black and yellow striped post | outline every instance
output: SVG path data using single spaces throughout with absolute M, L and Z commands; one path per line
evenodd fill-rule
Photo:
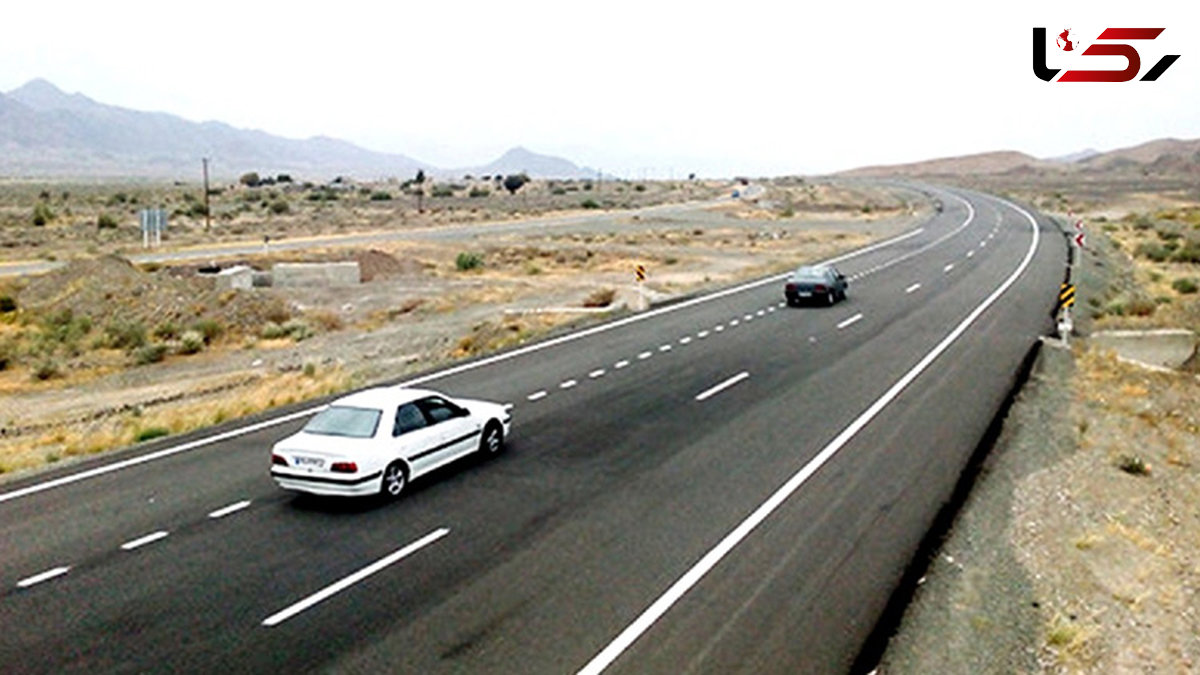
M 646 271 L 645 266 L 641 264 L 637 264 L 635 267 L 635 275 L 639 292 L 640 308 L 643 311 L 649 308 L 645 293 L 645 288 L 644 283 L 646 279 Z
M 635 268 L 636 279 L 639 284 L 644 282 L 646 278 L 646 271 L 644 265 L 638 264 Z
M 1063 283 L 1060 288 L 1060 292 L 1058 302 L 1060 309 L 1065 309 L 1074 305 L 1075 301 L 1075 295 L 1076 289 L 1074 285 L 1069 283 Z

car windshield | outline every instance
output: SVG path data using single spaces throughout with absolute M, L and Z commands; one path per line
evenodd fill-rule
M 825 270 L 823 268 L 804 267 L 797 269 L 793 276 L 796 279 L 820 280 L 826 278 Z
M 375 409 L 344 406 L 331 406 L 315 416 L 305 425 L 304 431 L 308 433 L 359 438 L 370 438 L 374 436 L 381 414 L 381 410 Z

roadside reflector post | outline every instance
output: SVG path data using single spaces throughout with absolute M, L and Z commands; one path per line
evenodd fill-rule
M 635 274 L 637 285 L 639 291 L 640 305 L 640 311 L 644 311 L 648 309 L 648 301 L 645 292 L 644 284 L 646 277 L 646 271 L 645 266 L 641 264 L 637 264 L 635 267 Z

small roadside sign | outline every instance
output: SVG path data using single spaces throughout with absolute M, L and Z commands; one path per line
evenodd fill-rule
M 640 283 L 644 282 L 646 278 L 646 271 L 644 265 L 639 264 L 635 266 L 635 273 L 637 282 Z

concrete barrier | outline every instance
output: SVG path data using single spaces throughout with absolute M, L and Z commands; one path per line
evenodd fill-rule
M 248 266 L 243 265 L 239 265 L 222 270 L 215 275 L 215 286 L 217 290 L 228 290 L 239 289 L 248 290 L 252 288 L 252 283 L 254 270 Z
M 329 287 L 357 285 L 361 283 L 361 272 L 358 262 L 317 263 L 278 263 L 272 267 L 273 287 Z
M 1191 331 L 1184 329 L 1162 329 L 1141 331 L 1133 330 L 1104 331 L 1091 334 L 1090 341 L 1092 345 L 1101 349 L 1109 349 L 1114 351 L 1118 357 L 1153 366 L 1177 369 L 1197 352 L 1197 335 Z

